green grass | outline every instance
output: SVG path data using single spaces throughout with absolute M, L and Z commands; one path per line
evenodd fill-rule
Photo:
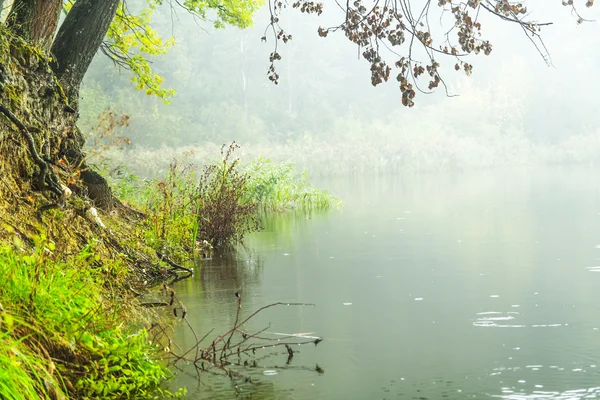
M 118 262 L 98 268 L 91 267 L 97 258 L 90 246 L 69 259 L 61 260 L 54 255 L 58 253 L 51 241 L 41 238 L 36 241 L 35 251 L 26 251 L 18 240 L 14 247 L 0 247 L 0 275 L 3 279 L 0 289 L 0 303 L 3 309 L 0 320 L 0 399 L 63 398 L 67 397 L 82 398 L 98 397 L 109 398 L 169 396 L 158 387 L 169 374 L 167 367 L 155 361 L 158 349 L 149 340 L 147 331 L 133 327 L 135 319 L 131 309 L 121 305 L 125 301 L 105 282 L 118 274 L 121 267 Z
M 306 172 L 298 172 L 293 163 L 276 163 L 260 157 L 246 165 L 244 169 L 248 176 L 246 198 L 258 204 L 258 209 L 264 212 L 279 212 L 287 210 L 297 210 L 307 212 L 324 210 L 341 206 L 341 201 L 327 192 L 313 187 L 309 184 Z
M 42 393 L 48 392 L 47 388 L 53 387 L 55 393 L 64 393 L 65 389 L 59 380 L 50 373 L 52 360 L 42 358 L 30 349 L 24 342 L 28 337 L 14 338 L 18 335 L 14 326 L 22 326 L 23 322 L 18 322 L 8 314 L 4 313 L 1 319 L 4 329 L 0 334 L 0 398 L 8 400 L 15 400 L 40 398 Z
M 185 254 L 191 252 L 195 247 L 198 224 L 196 215 L 200 194 L 197 182 L 196 172 L 192 165 L 180 163 L 173 161 L 164 179 L 158 179 L 149 183 L 146 196 L 140 196 L 141 208 L 147 216 L 144 227 L 144 236 L 147 244 L 157 250 L 163 250 L 167 247 L 179 259 L 185 258 Z

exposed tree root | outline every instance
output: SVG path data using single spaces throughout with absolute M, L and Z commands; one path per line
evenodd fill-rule
M 57 178 L 52 169 L 49 169 L 48 164 L 42 159 L 37 151 L 33 137 L 27 128 L 11 111 L 1 104 L 0 105 L 0 110 L 12 123 L 18 127 L 27 142 L 30 154 L 35 163 L 38 167 L 40 171 L 37 177 L 37 186 L 39 190 L 49 190 L 57 195 L 59 198 L 63 196 L 63 190 Z

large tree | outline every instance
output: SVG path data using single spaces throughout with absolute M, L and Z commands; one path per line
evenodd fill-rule
M 62 0 L 15 0 L 6 21 L 7 26 L 15 33 L 27 40 L 38 45 L 48 51 L 57 28 L 60 14 L 63 4 Z
M 120 0 L 77 0 L 59 30 L 51 50 L 54 58 L 53 68 L 58 78 L 69 91 L 68 96 L 72 103 L 76 103 L 79 87 L 87 70 L 104 39 L 114 17 Z

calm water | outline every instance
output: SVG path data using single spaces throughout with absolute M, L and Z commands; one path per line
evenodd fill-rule
M 225 331 L 233 324 L 236 302 L 234 292 L 240 288 L 244 297 L 243 313 L 247 314 L 268 303 L 280 301 L 316 303 L 316 307 L 286 307 L 270 309 L 252 321 L 249 330 L 270 326 L 269 332 L 312 332 L 326 339 L 318 345 L 301 345 L 290 366 L 285 366 L 285 350 L 258 362 L 258 367 L 241 371 L 254 377 L 255 385 L 243 384 L 236 390 L 228 378 L 204 376 L 199 384 L 191 368 L 177 377 L 175 384 L 186 386 L 192 399 L 246 398 L 261 399 L 461 399 L 465 398 L 552 399 L 600 398 L 600 272 L 600 220 L 600 174 L 590 169 L 558 168 L 543 170 L 520 170 L 451 174 L 414 175 L 394 178 L 349 179 L 323 182 L 324 186 L 344 199 L 344 209 L 308 218 L 304 215 L 282 216 L 266 221 L 266 230 L 249 238 L 247 251 L 209 261 L 193 279 L 178 283 L 174 288 L 187 306 L 189 319 L 199 334 Z M 181 325 L 175 336 L 182 346 L 194 344 L 192 333 Z M 322 375 L 314 371 L 316 363 L 326 371 Z M 278 374 L 265 377 L 264 370 L 275 370 Z

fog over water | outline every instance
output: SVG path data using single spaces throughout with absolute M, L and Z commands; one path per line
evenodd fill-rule
M 198 385 L 191 365 L 172 384 L 189 387 L 191 399 L 227 398 L 298 399 L 592 399 L 599 399 L 600 326 L 597 296 L 600 285 L 597 265 L 600 258 L 600 197 L 598 171 L 578 167 L 542 169 L 446 173 L 374 178 L 336 178 L 319 182 L 346 199 L 344 209 L 320 215 L 280 215 L 267 219 L 265 231 L 253 235 L 236 257 L 218 257 L 204 263 L 197 277 L 175 285 L 179 297 L 188 307 L 190 321 L 200 335 L 212 329 L 225 332 L 233 323 L 237 300 L 233 293 L 239 290 L 244 297 L 242 316 L 272 302 L 312 302 L 317 307 L 282 307 L 265 311 L 242 328 L 250 332 L 269 327 L 268 332 L 303 333 L 325 337 L 319 345 L 300 346 L 291 364 L 286 364 L 286 349 L 265 349 L 269 357 L 260 357 L 257 367 L 240 369 L 258 384 L 234 386 L 227 377 L 206 377 Z M 195 337 L 183 326 L 174 336 L 181 343 L 192 345 Z M 314 370 L 317 363 L 325 372 L 321 375 Z

